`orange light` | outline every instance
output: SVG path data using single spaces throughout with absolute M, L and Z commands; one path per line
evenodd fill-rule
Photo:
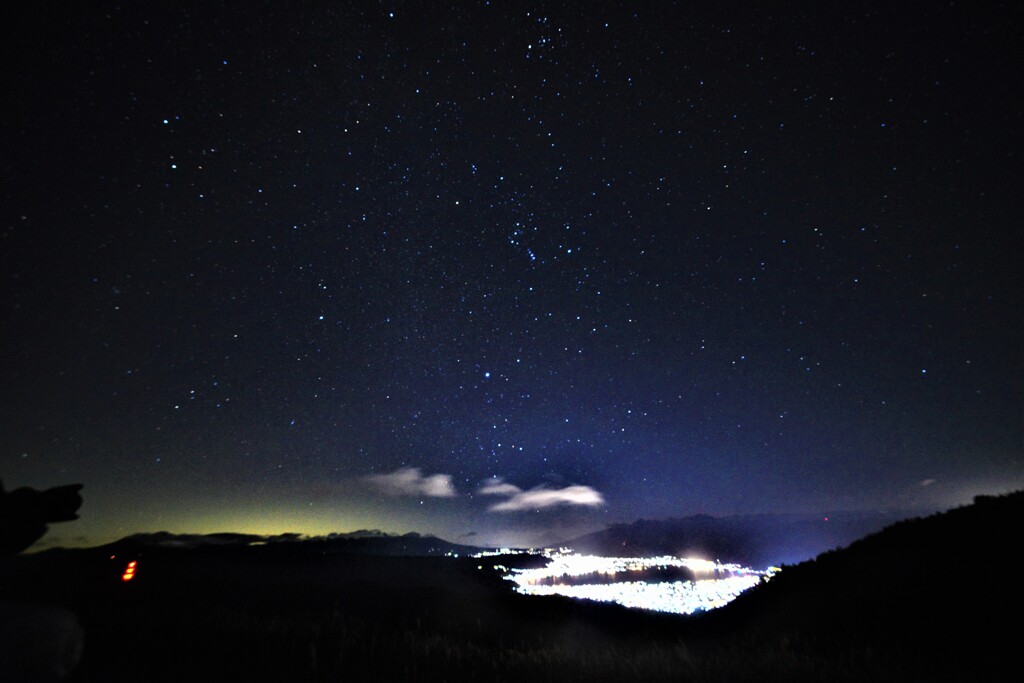
M 128 568 L 134 568 L 136 565 L 136 561 L 133 561 L 128 563 Z
M 135 575 L 136 561 L 131 561 L 133 562 L 129 562 L 122 576 L 122 581 L 126 582 L 132 580 Z

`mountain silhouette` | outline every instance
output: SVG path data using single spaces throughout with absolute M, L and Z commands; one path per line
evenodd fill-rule
M 761 568 L 774 565 L 791 564 L 812 558 L 822 552 L 846 545 L 868 534 L 907 517 L 908 513 L 891 512 L 875 513 L 845 513 L 828 514 L 765 514 L 718 517 L 699 515 L 663 520 L 641 520 L 628 524 L 619 524 L 569 541 L 565 544 L 580 553 L 607 556 L 649 556 L 670 555 L 733 562 Z
M 107 547 L 134 552 L 148 548 L 242 548 L 250 546 L 260 547 L 269 554 L 354 555 L 426 557 L 450 554 L 466 554 L 478 552 L 481 548 L 453 543 L 431 535 L 424 535 L 414 532 L 398 535 L 390 534 L 376 530 L 361 530 L 349 533 L 332 533 L 325 536 L 306 537 L 295 533 L 272 535 L 240 534 L 227 532 L 208 534 L 173 534 L 166 531 L 136 534 L 123 538 Z

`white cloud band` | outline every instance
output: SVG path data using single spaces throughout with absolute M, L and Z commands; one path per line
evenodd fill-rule
M 457 494 L 452 483 L 452 475 L 446 474 L 422 475 L 420 468 L 412 467 L 406 467 L 387 474 L 365 476 L 364 480 L 387 495 L 398 496 L 420 496 L 446 498 L 455 497 Z
M 506 483 L 498 477 L 482 485 L 478 492 L 484 495 L 492 495 L 513 496 L 517 494 L 522 493 L 522 489 L 510 483 Z
M 479 490 L 479 494 L 506 496 L 506 500 L 493 505 L 488 509 L 493 512 L 506 512 L 543 509 L 561 505 L 596 507 L 605 503 L 601 493 L 591 487 L 582 485 L 572 485 L 559 489 L 552 489 L 541 486 L 525 492 L 517 486 L 505 482 L 498 477 L 483 484 Z

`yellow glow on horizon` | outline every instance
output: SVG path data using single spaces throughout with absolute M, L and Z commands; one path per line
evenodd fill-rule
M 86 494 L 86 503 L 79 519 L 67 524 L 54 525 L 30 553 L 52 547 L 93 547 L 113 542 L 134 534 L 162 532 L 186 534 L 236 533 L 271 536 L 286 533 L 314 536 L 370 529 L 399 534 L 420 530 L 409 519 L 378 508 L 336 505 L 325 503 L 312 505 L 294 505 L 276 501 L 233 500 L 223 501 L 201 499 L 188 506 L 179 501 L 173 505 L 158 500 L 147 500 L 134 507 L 120 503 L 116 506 L 107 506 L 107 501 L 91 499 Z

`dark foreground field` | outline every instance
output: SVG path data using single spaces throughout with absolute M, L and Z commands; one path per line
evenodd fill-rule
M 1021 511 L 1020 494 L 887 529 L 847 549 L 792 568 L 708 618 L 684 618 L 642 613 L 608 606 L 514 595 L 496 573 L 470 558 L 331 555 L 304 545 L 176 549 L 131 547 L 49 552 L 8 561 L 1 572 L 0 599 L 66 607 L 76 614 L 85 634 L 84 654 L 70 681 L 526 680 L 695 681 L 744 680 L 1014 680 L 1022 673 L 1019 655 L 1021 594 L 1015 567 L 1004 561 L 1020 543 L 1015 534 Z M 128 560 L 138 562 L 136 579 L 124 583 L 120 576 Z

